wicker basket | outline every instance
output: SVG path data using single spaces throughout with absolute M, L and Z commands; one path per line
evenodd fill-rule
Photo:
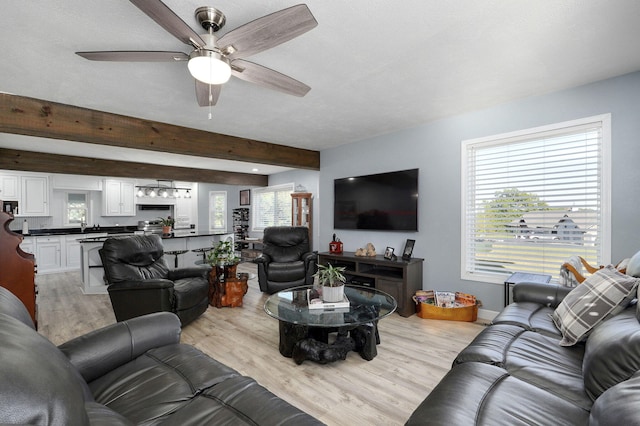
M 427 291 L 418 291 L 413 298 L 417 305 L 417 314 L 420 318 L 427 319 L 432 319 L 458 321 L 475 322 L 477 319 L 479 303 L 476 300 L 475 296 L 458 292 L 455 293 L 456 307 L 441 307 L 433 304 L 434 294 L 435 293 L 432 289 Z M 431 303 L 425 301 L 430 301 Z
M 449 320 L 456 321 L 460 321 L 475 322 L 477 319 L 478 309 L 478 305 L 461 307 L 445 308 L 440 307 L 427 303 L 421 302 L 417 314 L 420 318 L 427 319 Z

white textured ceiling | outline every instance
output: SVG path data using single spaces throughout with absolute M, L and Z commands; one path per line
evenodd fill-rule
M 196 105 L 193 82 L 184 63 L 132 63 L 92 62 L 75 55 L 75 51 L 106 50 L 178 50 L 188 53 L 190 49 L 174 38 L 127 0 L 94 1 L 84 0 L 55 0 L 43 1 L 3 0 L 0 9 L 0 37 L 3 55 L 0 61 L 0 91 L 268 142 L 309 149 L 320 150 L 525 97 L 550 92 L 640 70 L 640 1 L 634 0 L 391 0 L 306 1 L 320 25 L 298 38 L 248 59 L 296 78 L 312 87 L 306 98 L 296 98 L 233 78 L 225 85 L 211 120 L 207 120 L 208 109 Z M 208 4 L 200 0 L 165 0 L 166 4 L 199 33 L 193 13 L 198 6 L 209 5 L 222 10 L 228 20 L 221 34 L 259 17 L 296 4 L 285 0 L 245 1 L 218 0 Z M 167 159 L 160 155 L 60 141 L 48 141 L 0 134 L 0 147 L 128 160 L 166 163 Z M 171 156 L 174 165 L 249 172 L 255 165 Z M 258 166 L 260 175 L 276 172 L 284 168 Z

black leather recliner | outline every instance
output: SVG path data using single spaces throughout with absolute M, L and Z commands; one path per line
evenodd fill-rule
M 317 253 L 311 251 L 309 243 L 309 229 L 304 227 L 281 226 L 283 227 L 268 227 L 264 230 L 262 255 L 253 260 L 258 266 L 258 278 L 261 291 L 271 294 L 281 290 L 298 286 L 313 284 L 317 261 Z
M 208 275 L 210 268 L 204 267 L 194 267 L 169 270 L 164 258 L 162 240 L 160 235 L 136 235 L 123 238 L 108 238 L 99 252 L 104 269 L 109 294 L 117 321 L 122 321 L 149 313 L 164 311 L 175 313 L 183 326 L 193 321 L 207 309 L 209 288 Z

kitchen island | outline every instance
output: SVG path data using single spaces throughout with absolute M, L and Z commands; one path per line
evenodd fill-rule
M 108 235 L 100 234 L 79 240 L 81 247 L 81 265 L 83 288 L 84 294 L 107 294 L 107 286 L 104 281 L 104 273 L 100 257 L 98 252 L 107 238 L 127 238 L 135 233 L 121 233 Z M 191 250 L 199 248 L 212 247 L 220 241 L 230 240 L 233 244 L 233 233 L 216 233 L 200 231 L 183 230 L 185 231 L 176 231 L 169 235 L 163 235 L 162 240 L 165 251 L 189 250 L 178 257 L 178 263 L 179 267 L 195 266 L 197 261 L 202 259 L 202 255 Z M 170 269 L 174 269 L 174 260 L 173 256 L 165 254 L 165 261 Z

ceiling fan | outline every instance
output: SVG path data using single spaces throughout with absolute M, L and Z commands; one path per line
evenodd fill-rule
M 190 72 L 195 79 L 196 98 L 200 106 L 211 106 L 217 103 L 222 86 L 232 75 L 246 81 L 296 96 L 302 97 L 309 91 L 310 87 L 286 75 L 244 59 L 245 58 L 284 43 L 316 27 L 317 23 L 306 4 L 299 4 L 259 18 L 217 37 L 213 35 L 224 26 L 226 19 L 222 12 L 212 7 L 198 7 L 195 12 L 196 20 L 208 33 L 199 35 L 168 7 L 161 0 L 129 0 L 136 6 L 167 31 L 184 43 L 195 49 L 189 54 L 171 51 L 107 51 L 75 52 L 80 56 L 90 60 L 101 61 L 174 62 L 186 61 Z

